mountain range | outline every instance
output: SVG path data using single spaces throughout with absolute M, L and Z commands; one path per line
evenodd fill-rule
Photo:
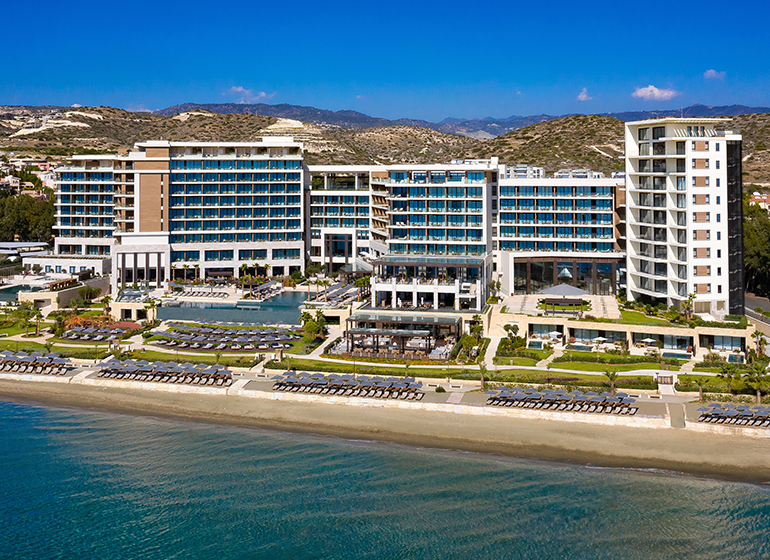
M 338 127 L 350 129 L 361 129 L 397 125 L 419 126 L 451 134 L 461 135 L 479 139 L 488 139 L 497 137 L 530 125 L 575 115 L 551 115 L 545 114 L 525 116 L 512 116 L 500 119 L 489 117 L 481 119 L 468 119 L 449 117 L 437 122 L 415 119 L 404 118 L 393 120 L 371 116 L 352 110 L 331 111 L 313 107 L 285 104 L 242 104 L 234 103 L 212 104 L 185 103 L 154 111 L 155 114 L 169 116 L 194 110 L 205 110 L 220 114 L 234 114 L 243 113 L 291 119 L 324 127 Z M 624 122 L 666 116 L 699 117 L 729 116 L 762 113 L 770 113 L 770 107 L 751 107 L 742 105 L 710 106 L 698 104 L 676 110 L 632 111 L 601 114 Z

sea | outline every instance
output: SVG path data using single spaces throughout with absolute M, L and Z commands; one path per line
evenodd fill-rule
M 770 558 L 770 487 L 691 477 L 675 473 L 599 468 L 257 429 L 179 421 L 0 401 L 0 558 L 83 559 L 304 559 L 405 558 L 626 559 L 755 559 Z

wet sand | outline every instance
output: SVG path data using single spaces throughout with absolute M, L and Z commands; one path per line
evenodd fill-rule
M 701 433 L 685 430 L 624 427 L 502 417 L 479 416 L 426 411 L 279 401 L 232 396 L 202 395 L 98 387 L 78 384 L 56 384 L 0 380 L 0 398 L 13 401 L 216 423 L 320 434 L 352 439 L 375 440 L 418 446 L 462 450 L 597 466 L 665 470 L 693 475 L 770 484 L 770 438 L 754 438 Z

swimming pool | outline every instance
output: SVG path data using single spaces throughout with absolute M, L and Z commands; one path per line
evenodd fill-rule
M 158 309 L 158 318 L 162 320 L 239 322 L 250 323 L 288 324 L 299 325 L 299 307 L 307 298 L 307 292 L 284 292 L 267 301 L 259 303 L 248 301 L 240 302 L 236 304 L 219 302 L 183 302 L 178 307 L 163 306 Z
M 689 360 L 690 359 L 690 355 L 686 353 L 667 352 L 663 352 L 662 355 L 663 358 L 673 358 L 685 360 Z
M 542 349 L 543 343 L 539 341 L 530 341 L 527 347 L 530 349 Z
M 0 301 L 15 301 L 17 298 L 17 294 L 22 291 L 39 291 L 42 289 L 40 286 L 24 285 L 17 285 L 13 286 L 7 287 L 0 289 Z

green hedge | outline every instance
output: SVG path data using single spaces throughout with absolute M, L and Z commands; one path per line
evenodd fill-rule
M 653 358 L 644 356 L 633 356 L 625 357 L 608 354 L 602 354 L 601 356 L 580 354 L 576 352 L 571 356 L 567 353 L 557 357 L 552 360 L 553 363 L 570 362 L 601 363 L 614 364 L 624 364 L 651 363 L 657 361 Z

